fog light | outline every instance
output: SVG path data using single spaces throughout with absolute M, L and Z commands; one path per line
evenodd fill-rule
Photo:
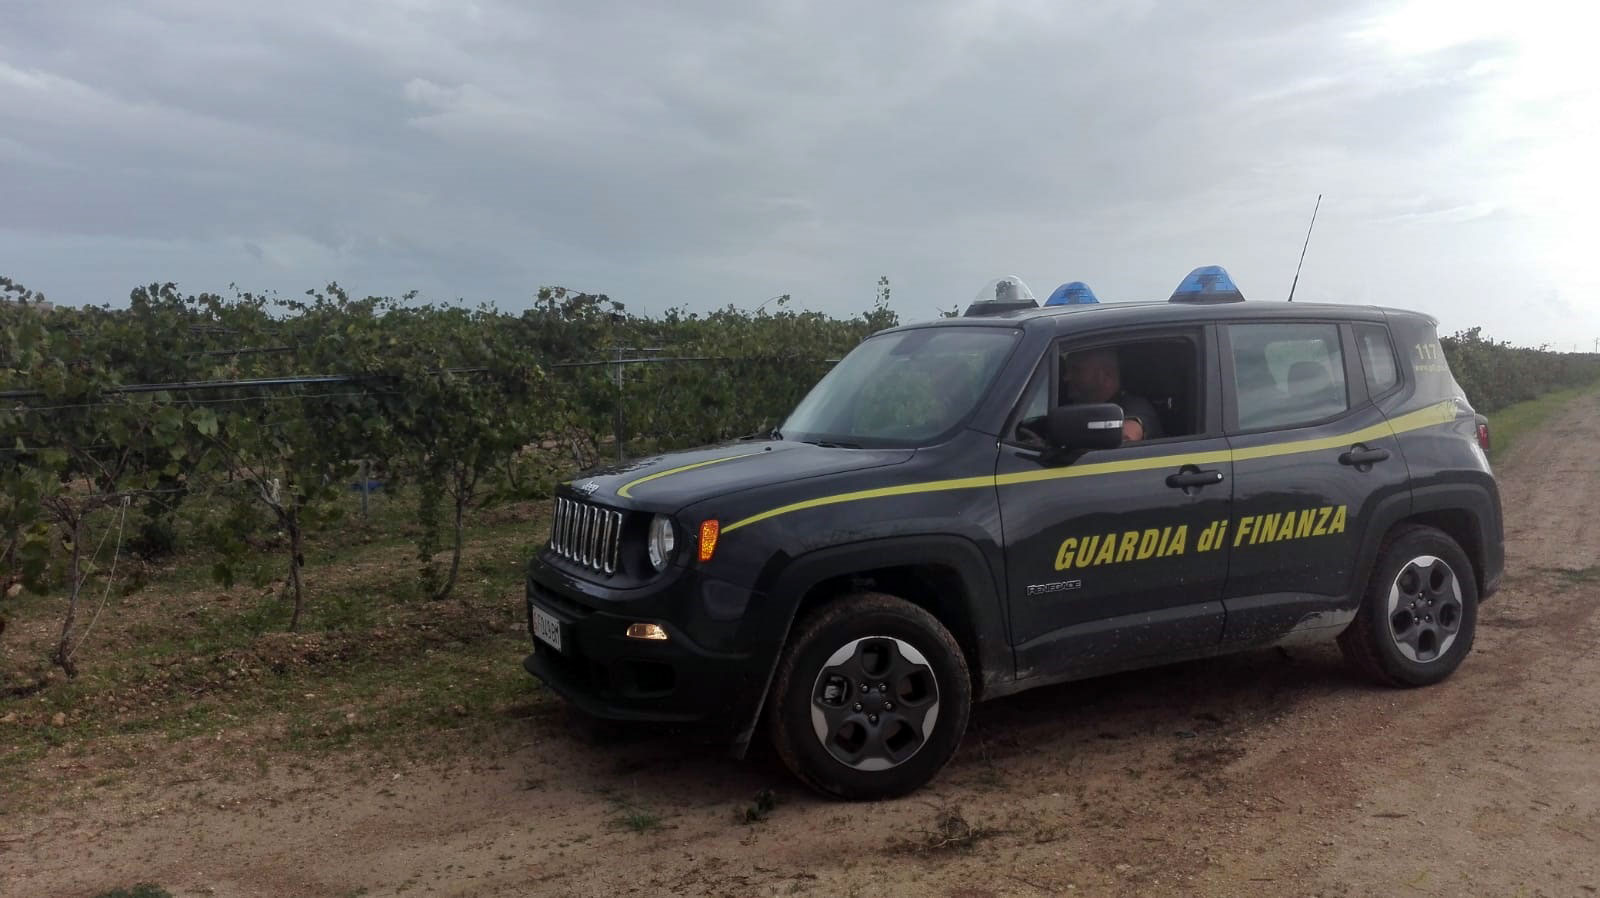
M 627 637 L 637 639 L 666 641 L 669 637 L 665 630 L 653 623 L 634 623 L 629 626 L 626 633 Z

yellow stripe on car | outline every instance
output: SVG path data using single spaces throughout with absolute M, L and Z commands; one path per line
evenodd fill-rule
M 970 477 L 870 489 L 828 496 L 784 505 L 741 520 L 722 528 L 721 533 L 725 534 L 754 523 L 791 512 L 845 502 L 930 492 L 936 492 L 992 486 L 996 480 L 992 474 Z
M 1044 469 L 1000 475 L 991 478 L 997 486 L 1011 485 L 1050 480 L 1140 471 L 1189 464 L 1197 465 L 1230 461 L 1231 453 L 1227 450 L 1217 450 L 1209 452 L 1170 455 L 1079 465 L 1063 468 Z
M 788 513 L 847 502 L 990 486 L 997 487 L 1061 479 L 1140 471 L 1180 466 L 1244 461 L 1326 450 L 1400 434 L 1450 422 L 1458 415 L 1454 401 L 1444 401 L 1360 430 L 1327 437 L 1235 449 L 1157 456 L 996 475 L 983 475 L 854 491 L 787 504 L 742 519 L 721 528 L 722 535 Z M 653 476 L 664 476 L 673 470 Z
M 736 455 L 717 458 L 673 468 L 636 479 L 622 486 L 618 491 L 618 496 L 631 499 L 630 490 L 639 485 L 675 474 L 719 463 L 759 454 L 760 453 L 744 453 Z

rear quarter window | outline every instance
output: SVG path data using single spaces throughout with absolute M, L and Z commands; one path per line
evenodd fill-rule
M 1360 324 L 1355 327 L 1362 365 L 1370 394 L 1376 396 L 1387 392 L 1399 383 L 1398 364 L 1387 328 L 1379 325 Z

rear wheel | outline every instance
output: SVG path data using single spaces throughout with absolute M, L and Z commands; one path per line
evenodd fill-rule
M 780 662 L 773 689 L 770 735 L 781 759 L 797 777 L 819 791 L 845 799 L 875 799 L 907 794 L 932 779 L 953 755 L 964 733 L 971 707 L 971 682 L 963 655 L 950 632 L 928 612 L 902 599 L 874 592 L 841 597 L 801 620 Z
M 1386 537 L 1358 614 L 1339 640 L 1345 656 L 1358 670 L 1388 686 L 1418 686 L 1432 684 L 1449 676 L 1469 653 L 1474 639 L 1478 596 L 1472 565 L 1460 547 L 1445 533 L 1430 527 L 1409 524 Z

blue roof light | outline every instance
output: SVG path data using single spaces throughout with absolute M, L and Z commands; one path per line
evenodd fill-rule
M 1196 268 L 1185 277 L 1171 296 L 1169 302 L 1239 302 L 1245 299 L 1222 266 L 1211 265 Z
M 1098 304 L 1098 299 L 1088 285 L 1081 281 L 1074 281 L 1060 285 L 1048 298 L 1044 304 L 1046 306 L 1087 304 Z

